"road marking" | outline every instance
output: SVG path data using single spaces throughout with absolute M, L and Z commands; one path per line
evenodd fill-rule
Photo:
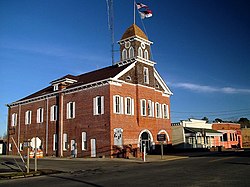
M 209 161 L 210 162 L 215 162 L 225 160 L 231 159 L 236 157 L 224 157 L 226 158 L 221 158 Z

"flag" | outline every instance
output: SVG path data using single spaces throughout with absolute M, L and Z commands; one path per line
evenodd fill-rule
M 139 11 L 141 18 L 142 19 L 152 17 L 152 11 L 148 9 L 144 11 Z
M 140 3 L 136 3 L 137 9 L 146 8 L 148 8 L 148 6 L 144 4 Z

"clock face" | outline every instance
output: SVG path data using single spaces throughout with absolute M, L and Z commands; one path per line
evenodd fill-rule
M 145 43 L 142 42 L 141 45 L 142 49 L 145 49 Z
M 131 45 L 132 44 L 128 41 L 126 42 L 125 43 L 125 48 L 129 48 Z

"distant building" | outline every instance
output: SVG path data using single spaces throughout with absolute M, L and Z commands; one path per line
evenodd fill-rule
M 220 138 L 222 135 L 222 133 L 212 129 L 212 124 L 207 123 L 205 120 L 190 119 L 188 120 L 182 120 L 181 122 L 177 123 L 173 123 L 171 124 L 172 132 L 172 143 L 174 147 L 181 148 L 208 148 L 220 146 Z
M 227 149 L 230 148 L 241 148 L 242 146 L 242 138 L 240 124 L 234 123 L 227 123 L 221 122 L 223 123 L 213 123 L 212 126 L 213 129 L 218 131 L 222 133 L 224 135 L 220 138 L 221 146 L 222 146 Z
M 120 47 L 120 61 L 113 65 L 77 76 L 71 75 L 67 75 L 52 81 L 50 86 L 15 102 L 8 104 L 8 154 L 17 154 L 17 148 L 22 154 L 26 154 L 26 142 L 31 140 L 31 145 L 34 150 L 35 146 L 43 151 L 44 155 L 66 157 L 70 156 L 77 157 L 97 157 L 106 156 L 110 157 L 117 156 L 122 152 L 121 149 L 127 148 L 135 156 L 145 145 L 147 152 L 151 152 L 159 142 L 157 140 L 157 134 L 165 134 L 167 138 L 164 144 L 171 144 L 172 132 L 170 118 L 170 97 L 172 93 L 158 72 L 155 68 L 155 62 L 151 60 L 150 46 L 152 43 L 138 26 L 134 24 L 125 31 L 119 43 Z
M 245 148 L 250 148 L 250 128 L 243 128 L 241 129 L 242 141 L 242 147 Z

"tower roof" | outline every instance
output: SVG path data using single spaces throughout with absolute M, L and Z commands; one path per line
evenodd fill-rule
M 148 37 L 146 35 L 137 25 L 133 24 L 125 31 L 125 32 L 122 37 L 121 40 L 134 36 L 138 36 L 146 40 L 148 40 Z

